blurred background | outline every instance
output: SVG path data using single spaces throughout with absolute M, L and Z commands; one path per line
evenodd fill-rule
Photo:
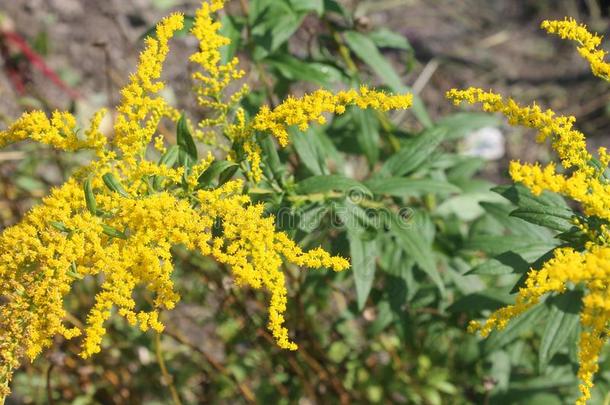
M 386 402 L 431 404 L 452 403 L 563 403 L 561 396 L 547 395 L 547 391 L 561 392 L 562 387 L 544 389 L 521 400 L 495 393 L 507 372 L 501 368 L 508 356 L 532 356 L 526 347 L 483 358 L 477 338 L 464 333 L 468 317 L 463 313 L 445 314 L 434 308 L 434 296 L 412 305 L 407 320 L 387 334 L 379 307 L 368 307 L 361 313 L 354 309 L 352 285 L 344 278 L 331 282 L 320 272 L 301 280 L 291 280 L 292 300 L 290 328 L 296 328 L 303 349 L 295 354 L 277 350 L 265 328 L 265 306 L 252 293 L 233 290 L 228 272 L 203 258 L 177 251 L 177 278 L 184 302 L 167 317 L 168 331 L 161 342 L 117 322 L 110 323 L 109 348 L 90 362 L 77 358 L 78 342 L 60 342 L 48 355 L 16 374 L 15 395 L 8 403 L 170 403 L 168 379 L 160 375 L 156 347 L 163 345 L 169 369 L 185 403 L 351 403 Z M 452 87 L 476 86 L 493 89 L 524 103 L 536 101 L 542 106 L 577 117 L 577 126 L 589 136 L 591 146 L 610 145 L 610 94 L 605 83 L 593 77 L 572 44 L 547 35 L 538 28 L 542 20 L 572 16 L 602 35 L 609 29 L 610 0 L 375 0 L 340 2 L 351 17 L 352 29 L 365 32 L 384 27 L 408 39 L 408 51 L 383 51 L 402 78 L 423 100 L 434 121 L 456 110 L 443 96 Z M 195 0 L 0 0 L 0 129 L 29 109 L 72 110 L 83 123 L 99 107 L 113 107 L 120 101 L 118 92 L 135 68 L 143 36 L 168 12 L 178 10 L 191 15 L 200 3 Z M 54 185 L 61 183 L 75 164 L 52 150 L 27 145 L 0 150 L 0 230 L 16 221 Z M 487 161 L 480 177 L 498 183 L 507 183 L 506 164 L 512 159 L 548 161 L 550 148 L 534 144 L 531 133 L 501 125 L 470 135 L 456 145 L 458 152 L 480 156 Z M 191 37 L 174 40 L 164 77 L 173 84 L 164 95 L 181 108 L 193 109 L 186 59 L 196 45 Z M 312 42 L 329 35 L 329 24 L 345 24 L 334 16 L 326 20 L 309 14 L 286 44 L 291 55 L 305 55 Z M 247 1 L 228 1 L 227 13 L 241 16 Z M 262 76 L 248 73 L 247 80 L 253 88 L 265 86 Z M 297 93 L 317 87 L 298 83 L 291 88 Z M 526 367 L 517 371 L 530 379 L 537 372 Z M 250 73 L 248 55 L 240 53 L 244 69 Z M 84 303 L 94 290 L 77 291 Z M 408 116 L 402 124 L 417 128 L 418 124 Z M 421 330 L 407 325 L 426 325 Z

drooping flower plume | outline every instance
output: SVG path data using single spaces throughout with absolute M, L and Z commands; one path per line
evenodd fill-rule
M 534 306 L 549 294 L 560 294 L 575 287 L 584 289 L 580 319 L 582 327 L 579 343 L 579 371 L 581 398 L 576 402 L 583 405 L 590 396 L 601 350 L 606 341 L 610 317 L 610 183 L 603 174 L 610 161 L 606 148 L 599 148 L 595 157 L 588 151 L 585 135 L 574 128 L 575 118 L 570 116 L 560 116 L 549 110 L 543 110 L 538 105 L 522 106 L 510 98 L 505 100 L 501 95 L 477 88 L 471 88 L 464 90 L 451 89 L 446 96 L 457 105 L 463 102 L 472 104 L 480 103 L 485 111 L 498 112 L 506 116 L 511 125 L 520 125 L 537 130 L 537 142 L 544 142 L 549 140 L 559 159 L 557 163 L 552 162 L 543 167 L 539 163 L 529 164 L 516 161 L 511 162 L 509 171 L 513 181 L 524 184 L 536 197 L 546 190 L 560 194 L 578 203 L 584 215 L 584 220 L 573 219 L 575 224 L 587 238 L 582 251 L 571 247 L 556 248 L 552 259 L 548 260 L 540 269 L 530 269 L 525 285 L 519 289 L 515 303 L 495 311 L 483 323 L 472 321 L 469 328 L 486 336 L 494 330 L 503 329 L 509 321 Z M 610 67 L 604 61 L 605 52 L 599 48 L 601 37 L 591 33 L 572 19 L 561 21 L 544 21 L 541 26 L 550 33 L 579 42 L 579 53 L 590 63 L 593 74 L 609 81 Z
M 230 43 L 219 32 L 220 24 L 213 15 L 223 8 L 224 0 L 204 1 L 196 16 L 192 33 L 199 41 L 199 49 L 189 59 L 200 69 L 193 74 L 195 94 L 200 106 L 209 116 L 195 126 L 195 131 L 213 131 L 231 141 L 230 158 L 242 165 L 244 179 L 232 179 L 217 187 L 199 184 L 200 177 L 214 161 L 211 154 L 198 159 L 197 147 L 192 138 L 181 138 L 171 147 L 157 128 L 163 119 L 176 123 L 182 132 L 189 132 L 191 123 L 160 95 L 165 83 L 160 79 L 172 36 L 183 27 L 183 15 L 172 14 L 157 25 L 155 35 L 146 38 L 137 69 L 121 94 L 112 136 L 108 138 L 98 130 L 105 111 L 95 113 L 87 130 L 79 131 L 75 118 L 67 112 L 54 112 L 49 119 L 43 112 L 26 113 L 0 134 L 0 146 L 28 139 L 69 152 L 88 148 L 95 157 L 29 212 L 19 223 L 0 234 L 0 400 L 8 396 L 11 377 L 23 358 L 35 359 L 59 335 L 69 339 L 82 335 L 82 356 L 87 358 L 102 350 L 106 321 L 115 313 L 142 330 L 163 331 L 160 311 L 172 309 L 181 298 L 173 283 L 172 247 L 179 244 L 226 264 L 232 271 L 236 284 L 268 291 L 270 295 L 268 327 L 281 348 L 293 350 L 297 348 L 284 324 L 287 295 L 282 267 L 284 262 L 315 268 L 323 267 L 339 271 L 349 268 L 348 261 L 318 248 L 305 252 L 284 233 L 276 231 L 273 217 L 264 214 L 262 205 L 253 203 L 243 192 L 245 180 L 260 181 L 262 161 L 258 137 L 273 135 L 283 147 L 289 142 L 285 128 L 294 124 L 303 130 L 310 121 L 323 122 L 322 113 L 342 113 L 347 105 L 384 110 L 410 107 L 410 95 L 391 96 L 365 88 L 333 94 L 323 89 L 301 99 L 290 98 L 275 109 L 265 108 L 251 120 L 238 105 L 249 89 L 245 85 L 232 94 L 226 94 L 230 83 L 244 77 L 236 57 L 222 64 L 219 48 Z M 83 328 L 69 322 L 64 303 L 73 286 L 84 278 L 92 278 L 98 281 L 99 289 Z M 142 306 L 135 289 L 143 290 L 152 297 L 152 305 Z M 164 153 L 160 160 L 151 156 L 152 146 Z

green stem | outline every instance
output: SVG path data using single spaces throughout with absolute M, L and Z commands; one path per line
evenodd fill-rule
M 160 334 L 155 332 L 155 350 L 158 363 L 165 383 L 169 388 L 172 398 L 174 405 L 182 405 L 182 404 L 177 391 L 173 383 L 173 377 L 169 373 L 166 366 L 163 356 L 163 351 L 162 353 Z

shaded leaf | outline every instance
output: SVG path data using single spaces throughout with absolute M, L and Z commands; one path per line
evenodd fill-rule
M 397 238 L 400 246 L 408 256 L 412 258 L 418 265 L 430 278 L 436 285 L 441 293 L 444 294 L 445 288 L 439 271 L 436 265 L 432 248 L 423 237 L 418 229 L 407 222 L 393 212 L 388 212 L 390 232 Z
M 92 186 L 92 180 L 89 176 L 84 183 L 84 193 L 87 207 L 91 214 L 97 215 L 97 206 Z
M 485 127 L 496 127 L 500 124 L 500 120 L 498 116 L 492 114 L 475 112 L 461 112 L 446 116 L 438 120 L 435 124 L 435 126 L 447 128 L 447 134 L 446 139 L 457 139 L 463 137 L 476 130 Z
M 364 154 L 372 167 L 377 161 L 379 157 L 379 131 L 378 122 L 372 110 L 363 110 L 357 109 L 352 112 L 358 126 L 358 130 L 356 133 L 356 140 L 360 147 L 360 149 Z
M 186 166 L 190 166 L 196 162 L 198 157 L 198 152 L 191 133 L 188 127 L 188 124 L 185 115 L 183 113 L 177 123 L 177 144 L 180 149 L 180 153 L 178 158 L 181 164 Z
M 385 162 L 381 169 L 380 174 L 383 175 L 403 176 L 415 170 L 420 165 L 426 161 L 430 155 L 440 144 L 444 138 L 447 130 L 444 128 L 433 128 L 423 132 L 415 137 L 403 143 L 400 149 Z
M 570 230 L 574 227 L 572 220 L 574 214 L 570 209 L 553 206 L 531 206 L 526 208 L 519 208 L 511 212 L 510 215 L 519 218 L 531 223 L 542 226 L 562 232 L 566 232 Z
M 198 180 L 199 185 L 203 186 L 207 186 L 211 185 L 213 180 L 218 177 L 219 178 L 218 185 L 221 185 L 233 176 L 239 167 L 239 165 L 234 162 L 226 161 L 214 161 L 201 175 Z
M 116 178 L 113 173 L 107 173 L 102 176 L 103 181 L 108 188 L 113 191 L 126 198 L 130 198 L 130 196 L 123 187 L 121 183 Z
M 404 85 L 401 79 L 387 59 L 382 54 L 377 47 L 374 41 L 369 37 L 357 31 L 346 31 L 343 35 L 348 46 L 352 51 L 355 54 L 373 70 L 382 81 L 388 85 L 393 92 L 398 93 L 406 93 L 410 91 L 410 88 Z M 426 127 L 432 127 L 432 121 L 429 116 L 422 101 L 418 96 L 414 95 L 412 109 L 414 114 L 420 123 Z
M 504 329 L 500 331 L 493 331 L 484 344 L 485 352 L 491 352 L 506 345 L 519 337 L 524 332 L 535 328 L 538 321 L 547 315 L 548 311 L 547 307 L 544 305 L 538 305 L 516 318 L 512 319 Z
M 375 194 L 383 194 L 401 197 L 414 195 L 418 196 L 426 193 L 443 194 L 457 193 L 461 190 L 452 184 L 442 180 L 426 179 L 413 179 L 402 177 L 391 177 L 387 178 L 378 178 L 369 180 L 364 184 Z
M 572 290 L 550 299 L 551 308 L 545 328 L 543 332 L 539 350 L 539 366 L 540 370 L 544 370 L 547 366 L 549 362 L 558 351 L 563 348 L 571 335 L 572 331 L 576 329 L 579 322 L 579 316 L 581 305 L 582 291 Z
M 307 178 L 295 184 L 295 191 L 299 194 L 323 193 L 332 191 L 351 192 L 356 192 L 371 195 L 371 193 L 365 185 L 358 181 L 341 175 L 321 175 Z
M 348 237 L 350 248 L 351 262 L 351 266 L 354 276 L 358 307 L 361 311 L 363 309 L 373 284 L 376 266 L 377 248 L 377 243 L 375 239 L 371 240 L 366 240 L 362 239 L 360 233 L 355 226 L 348 226 Z

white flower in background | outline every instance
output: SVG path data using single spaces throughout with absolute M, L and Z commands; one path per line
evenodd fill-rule
M 480 157 L 486 160 L 495 160 L 499 159 L 505 155 L 505 141 L 504 136 L 498 128 L 494 127 L 484 127 L 472 132 L 466 136 L 462 145 L 464 154 L 472 156 Z

